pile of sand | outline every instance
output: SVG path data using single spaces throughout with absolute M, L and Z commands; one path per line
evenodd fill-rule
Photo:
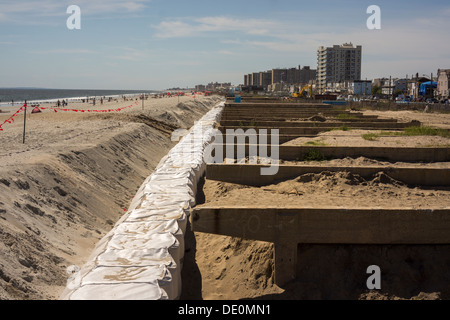
M 58 299 L 68 280 L 67 267 L 74 265 L 83 266 L 97 242 L 108 232 L 128 207 L 136 191 L 174 144 L 170 138 L 172 131 L 179 127 L 188 128 L 219 101 L 220 97 L 182 98 L 178 104 L 178 98 L 148 99 L 143 113 L 139 103 L 120 113 L 103 114 L 46 111 L 37 114 L 27 115 L 27 130 L 26 143 L 22 145 L 23 113 L 15 119 L 15 123 L 6 125 L 0 135 L 2 147 L 0 154 L 0 299 Z M 69 108 L 110 109 L 113 103 L 94 106 L 71 104 Z M 124 101 L 113 107 L 130 106 L 130 101 Z M 0 118 L 2 122 L 10 115 L 6 114 Z
M 280 160 L 280 164 L 291 165 L 299 165 L 316 166 L 325 167 L 329 166 L 334 167 L 368 167 L 372 166 L 383 167 L 399 167 L 422 168 L 450 168 L 450 162 L 431 162 L 433 163 L 425 162 L 395 162 L 383 161 L 360 156 L 356 158 L 347 157 L 340 159 L 335 159 L 320 161 L 290 161 Z
M 448 208 L 450 196 L 450 188 L 429 188 L 411 187 L 392 178 L 387 174 L 381 171 L 369 179 L 365 179 L 357 174 L 345 171 L 335 172 L 327 171 L 325 167 L 323 172 L 304 174 L 296 178 L 283 181 L 276 184 L 259 187 L 254 187 L 211 180 L 206 180 L 203 190 L 205 197 L 205 204 L 218 207 L 222 206 L 231 207 L 249 206 L 254 207 L 301 207 L 306 208 L 328 207 L 363 208 L 367 207 L 388 208 Z

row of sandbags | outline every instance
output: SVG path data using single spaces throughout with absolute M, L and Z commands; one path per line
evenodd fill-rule
M 125 300 L 129 299 L 138 300 L 174 300 L 179 298 L 181 293 L 181 272 L 184 255 L 184 236 L 186 231 L 190 210 L 194 206 L 198 183 L 205 171 L 206 166 L 203 157 L 205 147 L 210 143 L 214 133 L 213 129 L 219 118 L 224 106 L 223 102 L 217 105 L 200 120 L 194 126 L 161 161 L 151 176 L 149 176 L 138 191 L 131 204 L 129 210 L 108 234 L 99 242 L 87 263 L 69 278 L 68 286 L 61 298 L 73 300 Z

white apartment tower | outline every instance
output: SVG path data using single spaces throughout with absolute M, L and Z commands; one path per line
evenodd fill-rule
M 319 47 L 318 52 L 317 84 L 318 91 L 322 91 L 328 86 L 333 83 L 350 82 L 361 79 L 362 46 L 359 45 L 354 47 L 352 43 L 339 45 L 333 45 L 333 47 Z

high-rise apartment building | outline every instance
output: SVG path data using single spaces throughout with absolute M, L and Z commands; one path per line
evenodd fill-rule
M 328 84 L 337 83 L 348 81 L 361 80 L 362 45 L 354 47 L 352 43 L 339 45 L 333 45 L 333 47 L 319 47 L 318 52 L 317 84 L 317 88 L 320 90 L 327 88 Z

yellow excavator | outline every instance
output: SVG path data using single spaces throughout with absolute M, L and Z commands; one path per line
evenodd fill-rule
M 307 90 L 309 90 L 310 95 L 312 91 L 312 85 L 306 85 L 298 92 L 294 92 L 292 95 L 292 97 L 297 98 L 303 98 L 307 97 Z

